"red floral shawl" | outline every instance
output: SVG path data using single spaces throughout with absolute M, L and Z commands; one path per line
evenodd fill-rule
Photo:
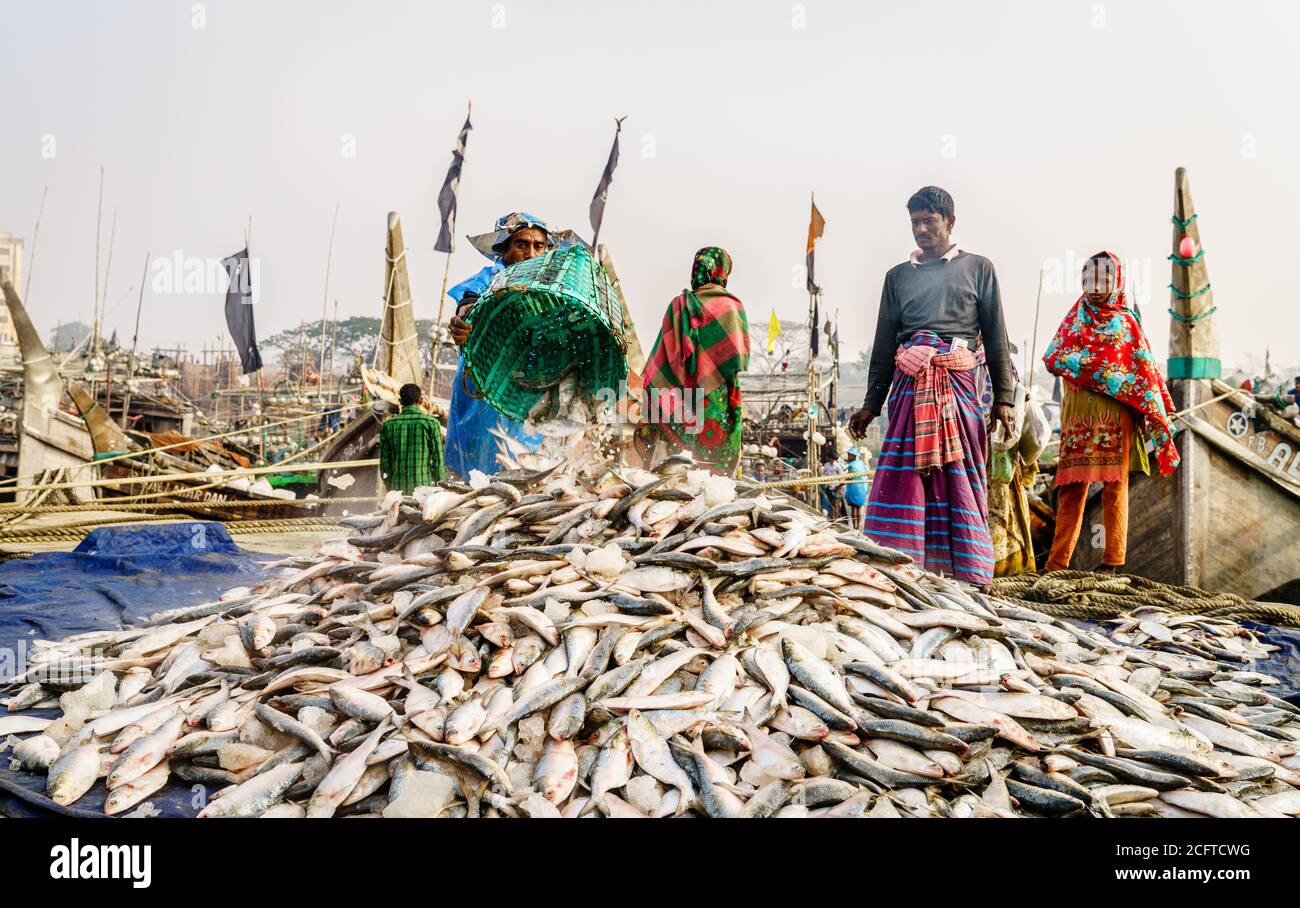
M 1079 387 L 1110 397 L 1134 409 L 1142 416 L 1144 432 L 1154 443 L 1158 468 L 1163 475 L 1170 475 L 1180 463 L 1180 457 L 1174 442 L 1171 416 L 1173 405 L 1165 382 L 1157 366 L 1139 322 L 1126 303 L 1120 259 L 1112 253 L 1105 252 L 1115 268 L 1117 288 L 1104 303 L 1096 305 L 1083 294 L 1064 319 L 1042 358 L 1048 370 Z

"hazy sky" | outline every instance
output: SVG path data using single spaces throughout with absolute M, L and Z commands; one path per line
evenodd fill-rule
M 1300 199 L 1294 168 L 1300 132 L 1295 110 L 1300 11 L 1296 4 L 1090 0 L 879 3 L 768 0 L 631 2 L 243 0 L 78 2 L 0 0 L 7 40 L 0 61 L 6 104 L 0 151 L 0 228 L 31 239 L 44 185 L 49 194 L 35 255 L 30 307 L 43 334 L 58 321 L 89 320 L 94 292 L 95 204 L 100 164 L 106 168 L 103 248 L 114 208 L 118 223 L 104 331 L 129 339 L 144 256 L 220 258 L 241 249 L 248 216 L 263 280 L 257 319 L 262 336 L 321 316 L 331 214 L 340 205 L 329 294 L 342 315 L 380 314 L 386 212 L 402 214 L 417 316 L 435 315 L 445 257 L 432 251 L 437 229 L 436 199 L 469 98 L 475 103 L 452 271 L 453 284 L 485 264 L 462 236 L 487 230 L 499 214 L 520 209 L 591 236 L 586 211 L 611 142 L 614 116 L 628 115 L 604 228 L 647 350 L 668 300 L 683 287 L 696 248 L 722 244 L 736 261 L 731 284 L 755 320 L 803 318 L 802 263 L 811 191 L 828 223 L 818 251 L 818 275 L 850 356 L 871 341 L 883 273 L 913 249 L 904 204 L 911 191 L 931 182 L 956 198 L 959 245 L 992 258 L 1000 277 L 1013 342 L 1030 338 L 1040 265 L 1070 279 L 1044 292 L 1039 352 L 1073 298 L 1077 262 L 1104 246 L 1136 262 L 1146 324 L 1158 356 L 1166 353 L 1173 169 L 1188 166 L 1228 362 L 1272 346 L 1274 363 L 1300 361 L 1292 224 Z M 220 294 L 145 295 L 140 343 L 202 345 L 224 331 Z

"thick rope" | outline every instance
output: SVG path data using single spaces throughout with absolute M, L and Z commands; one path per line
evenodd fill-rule
M 855 473 L 774 481 L 757 484 L 763 490 L 770 489 L 798 487 L 832 484 L 856 480 L 872 476 L 875 471 L 860 471 Z
M 334 532 L 340 528 L 331 518 L 310 517 L 279 520 L 257 521 L 237 521 L 222 523 L 232 536 L 295 532 Z M 0 544 L 37 544 L 68 541 L 80 541 L 98 526 L 121 523 L 120 519 L 105 519 L 81 522 L 75 525 L 31 529 L 14 533 L 0 533 Z M 138 517 L 138 521 L 157 522 L 172 521 L 174 517 L 163 515 Z
M 1134 575 L 1112 575 L 1078 571 L 1063 571 L 1047 574 L 1025 574 L 995 579 L 990 587 L 993 596 L 1015 600 L 1052 616 L 1094 620 L 1112 619 L 1144 605 L 1162 608 L 1175 613 L 1220 618 L 1245 619 L 1289 627 L 1300 627 L 1300 607 L 1277 603 L 1251 601 L 1232 593 L 1216 593 L 1196 588 L 1164 584 Z
M 90 504 L 58 505 L 24 508 L 19 511 L 5 513 L 20 513 L 30 515 L 72 513 L 91 511 L 150 511 L 272 507 L 283 506 L 311 508 L 324 505 L 365 503 L 373 506 L 378 500 L 376 496 L 301 499 L 218 500 L 163 502 L 129 502 L 119 504 L 116 499 L 104 499 Z

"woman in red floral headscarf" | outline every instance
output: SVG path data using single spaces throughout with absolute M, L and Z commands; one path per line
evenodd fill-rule
M 1055 536 L 1046 568 L 1048 572 L 1068 569 L 1081 530 L 1088 489 L 1092 482 L 1103 483 L 1102 509 L 1105 538 L 1100 572 L 1116 572 L 1125 563 L 1128 522 L 1128 478 L 1130 472 L 1150 473 L 1146 439 L 1152 441 L 1157 465 L 1163 475 L 1171 474 L 1179 463 L 1169 414 L 1174 407 L 1136 315 L 1127 306 L 1119 257 L 1102 251 L 1084 263 L 1082 295 L 1065 318 L 1043 357 L 1049 371 L 1065 380 L 1061 419 L 1060 457 L 1056 475 L 1058 498 Z
M 695 253 L 690 286 L 670 303 L 642 378 L 648 398 L 634 441 L 647 464 L 653 460 L 662 441 L 668 453 L 689 449 L 704 466 L 726 475 L 735 475 L 741 450 L 741 395 L 738 376 L 747 369 L 750 351 L 748 322 L 743 303 L 725 288 L 733 264 L 727 252 L 719 247 L 706 247 Z

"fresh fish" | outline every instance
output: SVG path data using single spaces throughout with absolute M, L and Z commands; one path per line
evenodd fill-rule
M 141 626 L 31 642 L 28 669 L 10 685 L 0 734 L 34 735 L 12 743 L 15 773 L 44 772 L 53 799 L 71 804 L 107 775 L 107 813 L 119 815 L 144 802 L 171 778 L 215 791 L 201 816 L 372 816 L 408 802 L 430 774 L 454 780 L 442 817 L 712 816 L 739 817 L 1295 816 L 1300 813 L 1300 708 L 1275 695 L 1277 678 L 1243 669 L 1272 655 L 1272 644 L 1237 622 L 1143 604 L 1094 631 L 926 571 L 858 533 L 841 533 L 820 515 L 781 493 L 710 475 L 687 457 L 669 458 L 647 472 L 580 453 L 594 398 L 570 374 L 544 396 L 542 453 L 505 443 L 501 473 L 386 496 L 375 515 L 345 518 L 350 533 L 273 566 L 267 580 L 200 605 L 164 611 Z

